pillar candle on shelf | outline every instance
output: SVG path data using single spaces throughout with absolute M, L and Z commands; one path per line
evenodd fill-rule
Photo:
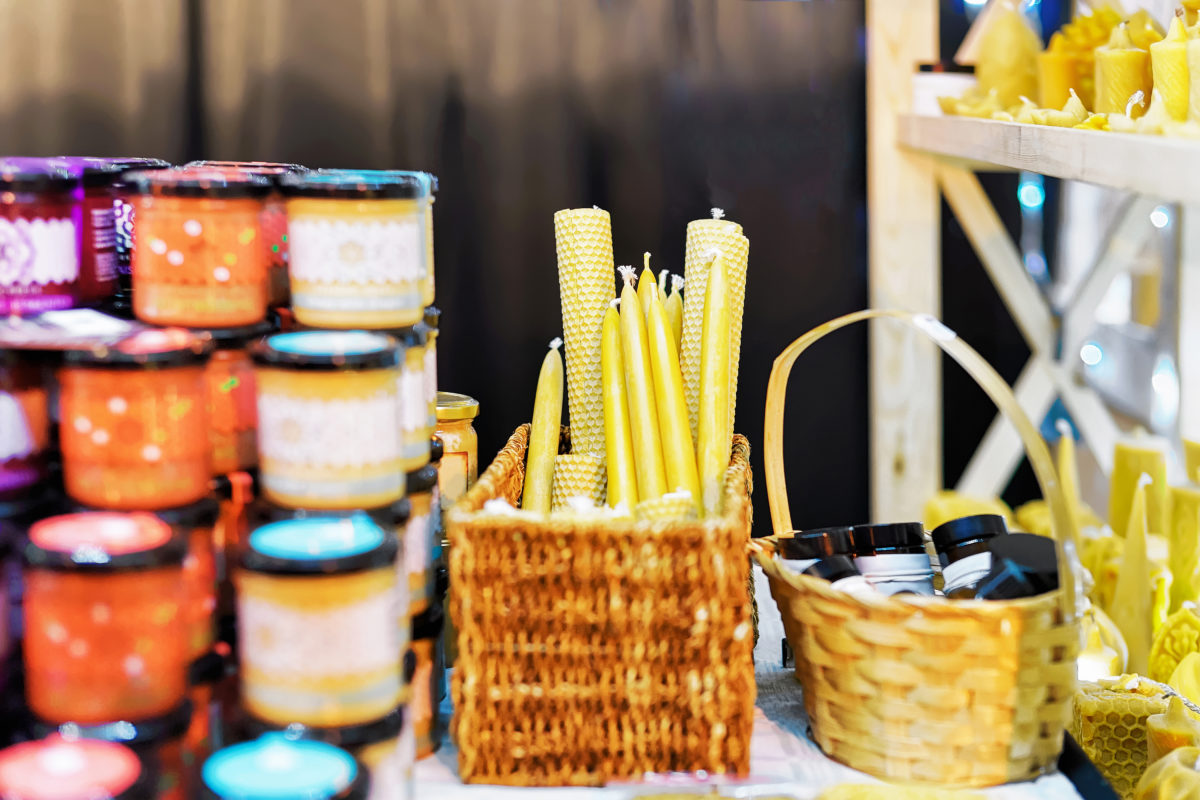
M 1153 482 L 1146 493 L 1147 523 L 1149 532 L 1162 533 L 1166 531 L 1166 499 L 1167 495 L 1166 462 L 1167 442 L 1159 437 L 1142 435 L 1121 440 L 1116 443 L 1110 483 L 1109 508 L 1109 524 L 1117 536 L 1124 536 L 1133 497 L 1140 476 L 1144 473 L 1150 476 Z
M 638 497 L 640 501 L 659 497 L 667 491 L 662 449 L 645 324 L 634 283 L 634 268 L 625 266 L 620 269 L 624 284 L 621 295 L 620 312 L 622 352 L 630 417 L 630 424 L 637 468 Z
M 644 317 L 648 315 L 651 301 L 657 294 L 658 286 L 649 265 L 651 255 L 647 251 L 644 255 L 644 269 L 637 281 L 637 289 L 640 306 Z
M 1127 524 L 1124 553 L 1114 593 L 1110 614 L 1123 636 L 1129 650 L 1128 671 L 1139 674 L 1147 674 L 1149 654 L 1153 630 L 1150 567 L 1146 547 L 1146 488 L 1151 479 L 1147 475 L 1136 483 Z
M 1182 121 L 1187 120 L 1189 101 L 1189 74 L 1187 56 L 1187 36 L 1181 16 L 1175 16 L 1164 40 L 1150 44 L 1153 89 L 1161 94 L 1167 112 L 1172 119 Z
M 1055 32 L 1045 50 L 1038 55 L 1039 105 L 1043 108 L 1059 109 L 1070 99 L 1070 89 L 1079 90 L 1078 69 L 1080 58 L 1078 53 L 1068 48 L 1063 33 Z
M 1168 563 L 1172 576 L 1170 609 L 1175 612 L 1186 602 L 1196 602 L 1200 597 L 1200 487 L 1192 484 L 1184 486 L 1173 486 L 1169 488 L 1168 499 L 1169 514 L 1168 543 L 1169 550 Z
M 688 428 L 687 411 L 678 359 L 666 314 L 658 297 L 653 295 L 650 302 L 648 317 L 648 341 L 655 392 L 655 402 L 658 412 L 668 492 L 688 491 L 698 512 L 702 506 L 694 441 Z
M 721 253 L 729 270 L 731 325 L 730 408 L 731 428 L 736 409 L 736 394 L 748 257 L 749 241 L 742 233 L 741 225 L 723 219 L 724 211 L 713 208 L 713 218 L 691 221 L 687 228 L 685 260 L 685 276 L 686 289 L 683 300 L 683 329 L 680 356 L 691 429 L 694 438 L 698 431 L 700 352 L 705 292 L 708 272 L 714 251 Z
M 728 274 L 723 257 L 719 254 L 714 258 L 708 274 L 702 331 L 699 417 L 697 450 L 704 514 L 710 516 L 719 515 L 725 471 L 729 464 L 731 435 L 729 426 L 730 314 L 727 285 Z
M 1122 23 L 1113 32 L 1107 44 L 1095 50 L 1095 111 L 1099 113 L 1123 113 L 1135 119 L 1145 114 L 1150 98 L 1152 83 L 1149 52 L 1136 46 L 1131 38 L 1127 23 Z M 1142 92 L 1142 101 L 1131 105 L 1130 101 L 1138 91 Z
M 558 453 L 562 407 L 563 379 L 563 365 L 559 350 L 562 340 L 557 338 L 551 342 L 550 349 L 543 361 L 537 385 L 528 450 L 521 508 L 542 513 L 550 512 L 555 458 Z
M 671 291 L 664 304 L 669 320 L 677 351 L 681 353 L 683 321 L 683 301 L 680 292 L 684 285 L 684 277 L 677 275 L 670 275 Z
M 607 504 L 614 508 L 624 503 L 631 511 L 638 503 L 636 471 L 620 334 L 620 318 L 615 299 L 605 314 L 603 325 L 602 351 L 607 475 Z
M 611 223 L 609 213 L 598 208 L 559 210 L 554 216 L 559 282 L 565 346 L 567 390 L 573 452 L 604 453 L 603 395 L 601 383 L 601 343 L 604 312 L 613 298 L 613 264 Z

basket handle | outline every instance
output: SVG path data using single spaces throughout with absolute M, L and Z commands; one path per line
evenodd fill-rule
M 794 361 L 810 346 L 830 333 L 863 320 L 876 319 L 892 319 L 926 335 L 970 374 L 1017 430 L 1038 482 L 1051 511 L 1051 527 L 1057 550 L 1060 586 L 1063 590 L 1063 613 L 1066 620 L 1077 616 L 1076 596 L 1082 577 L 1077 566 L 1079 545 L 1046 443 L 1020 406 L 1010 388 L 989 363 L 951 330 L 933 316 L 888 309 L 868 310 L 848 314 L 820 325 L 794 341 L 776 358 L 771 373 L 767 393 L 764 436 L 766 479 L 769 504 L 774 532 L 780 534 L 793 530 L 787 494 L 783 462 L 783 418 L 787 383 Z

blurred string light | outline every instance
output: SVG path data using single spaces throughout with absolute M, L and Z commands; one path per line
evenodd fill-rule
M 1177 417 L 1179 406 L 1179 379 L 1174 361 L 1170 355 L 1163 353 L 1157 358 L 1151 380 L 1153 391 L 1150 416 L 1150 426 L 1157 431 L 1165 431 L 1172 428 Z
M 1169 210 L 1163 206 L 1158 206 L 1150 213 L 1150 220 L 1156 229 L 1162 229 L 1166 227 L 1170 224 L 1171 218 Z
M 1034 210 L 1042 208 L 1045 202 L 1045 192 L 1041 175 L 1024 174 L 1018 186 L 1018 199 L 1023 209 Z
M 1082 346 L 1080 350 L 1080 357 L 1084 364 L 1090 367 L 1098 365 L 1103 358 L 1103 351 L 1097 343 L 1089 341 Z

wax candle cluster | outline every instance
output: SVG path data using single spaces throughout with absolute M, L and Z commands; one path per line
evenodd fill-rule
M 688 224 L 685 276 L 671 276 L 664 270 L 656 280 L 646 252 L 640 279 L 631 266 L 619 268 L 619 297 L 614 296 L 611 222 L 607 212 L 596 208 L 559 211 L 554 215 L 566 356 L 565 377 L 571 432 L 571 452 L 559 453 L 564 370 L 556 339 L 545 359 L 538 382 L 522 497 L 522 510 L 537 513 L 584 513 L 590 504 L 607 506 L 614 514 L 649 519 L 677 519 L 720 514 L 725 472 L 729 462 L 749 243 L 738 224 L 723 219 L 724 213 L 715 208 L 711 218 Z

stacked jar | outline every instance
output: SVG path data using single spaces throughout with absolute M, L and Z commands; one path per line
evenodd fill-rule
M 133 202 L 133 191 L 124 178 L 129 173 L 171 168 L 171 163 L 160 159 L 131 157 L 127 158 L 106 158 L 102 160 L 115 166 L 120 173 L 113 185 L 115 250 L 117 281 L 117 290 L 112 309 L 125 317 L 132 317 L 132 253 L 134 237 L 135 217 Z
M 80 238 L 83 226 L 83 191 L 80 177 L 60 162 L 44 159 L 0 159 L 0 315 L 20 315 L 72 308 L 80 304 Z

